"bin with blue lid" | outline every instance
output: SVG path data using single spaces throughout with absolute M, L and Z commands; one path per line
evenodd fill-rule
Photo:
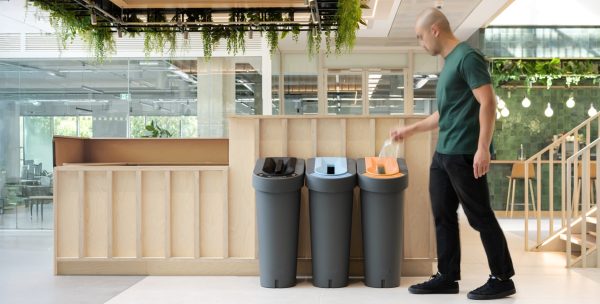
M 308 159 L 306 165 L 306 183 L 309 193 L 311 243 L 313 286 L 328 288 L 334 288 L 347 286 L 348 280 L 353 194 L 356 183 L 356 164 L 354 160 L 342 157 L 319 157 Z
M 408 170 L 404 160 L 391 157 L 382 158 L 376 157 L 357 159 L 357 171 L 361 200 L 361 214 L 364 260 L 365 278 L 364 282 L 368 287 L 385 288 L 398 287 L 400 283 L 401 263 L 402 254 L 403 218 L 404 191 L 408 185 Z
M 258 231 L 260 283 L 262 287 L 273 288 L 282 288 L 291 287 L 296 284 L 299 219 L 300 211 L 301 189 L 304 185 L 304 177 L 305 165 L 304 160 L 291 157 L 269 157 L 257 159 L 252 178 L 252 184 L 255 189 Z

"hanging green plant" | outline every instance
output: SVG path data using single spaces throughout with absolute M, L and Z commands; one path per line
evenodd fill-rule
M 599 81 L 599 69 L 600 61 L 596 60 L 561 60 L 557 57 L 550 60 L 528 60 L 514 59 L 494 60 L 491 65 L 492 67 L 491 73 L 494 86 L 499 86 L 509 82 L 522 81 L 529 92 L 533 85 L 537 83 L 544 84 L 548 90 L 554 84 L 554 80 L 564 79 L 567 87 L 574 85 L 578 85 L 582 79 L 592 79 L 594 84 Z
M 168 54 L 172 57 L 174 54 L 177 46 L 176 39 L 176 32 L 172 29 L 168 27 L 162 27 L 151 27 L 146 30 L 144 40 L 144 52 L 146 56 L 150 56 L 153 52 L 163 54 L 165 53 L 165 47 L 168 43 L 167 55 Z M 148 22 L 166 22 L 167 20 L 164 14 L 157 10 L 149 13 L 148 16 Z M 173 17 L 177 19 L 177 16 Z M 175 19 L 170 21 L 176 21 Z
M 336 14 L 336 18 L 338 23 L 338 29 L 337 29 L 335 42 L 336 48 L 336 53 L 350 52 L 354 46 L 356 38 L 356 31 L 359 27 L 359 24 L 367 25 L 361 18 L 362 11 L 361 10 L 361 1 L 357 0 L 338 0 L 338 9 Z
M 68 43 L 72 43 L 76 36 L 80 36 L 88 46 L 88 48 L 93 54 L 97 61 L 102 62 L 109 54 L 113 54 L 116 50 L 114 37 L 108 28 L 92 26 L 91 16 L 78 16 L 74 13 L 79 6 L 73 3 L 66 3 L 50 1 L 32 1 L 33 6 L 49 13 L 49 21 L 56 33 L 60 45 L 62 49 L 66 49 Z

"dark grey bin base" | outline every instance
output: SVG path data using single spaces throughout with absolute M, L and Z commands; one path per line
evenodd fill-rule
M 312 258 L 313 285 L 317 287 L 326 288 L 338 288 L 348 286 L 350 242 L 352 213 L 353 191 L 330 193 L 310 190 L 310 215 Z
M 404 196 L 403 192 L 391 193 L 378 193 L 361 190 L 361 212 L 363 227 L 363 243 L 365 263 L 365 285 L 377 288 L 389 288 L 398 287 L 400 283 L 401 262 L 403 230 L 403 204 Z
M 273 288 L 281 288 L 292 287 L 296 285 L 296 273 L 298 242 L 298 231 L 300 208 L 300 193 L 296 190 L 295 192 L 271 194 L 271 193 L 256 192 L 257 212 L 258 227 L 259 233 L 259 257 L 260 283 L 262 287 Z

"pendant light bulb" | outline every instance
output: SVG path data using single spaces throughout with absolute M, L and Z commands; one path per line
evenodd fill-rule
M 553 111 L 550 105 L 550 103 L 548 103 L 547 106 L 546 110 L 544 111 L 544 115 L 547 117 L 552 117 L 553 115 Z
M 575 105 L 575 101 L 573 97 L 572 96 L 567 100 L 566 104 L 568 108 L 573 108 Z
M 597 113 L 597 111 L 594 107 L 592 103 L 590 106 L 590 108 L 587 113 L 588 113 L 589 117 L 595 116 Z
M 524 99 L 522 101 L 522 106 L 525 108 L 529 108 L 531 106 L 531 102 L 529 98 L 528 97 L 524 97 Z

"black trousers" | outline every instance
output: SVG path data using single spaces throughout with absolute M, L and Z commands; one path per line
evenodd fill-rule
M 435 152 L 430 170 L 430 181 L 429 188 L 435 224 L 436 232 L 438 263 L 438 272 L 455 280 L 460 280 L 460 263 L 461 255 L 457 209 L 460 201 L 470 225 L 479 232 L 487 257 L 489 267 L 492 275 L 501 279 L 507 279 L 514 275 L 514 269 L 504 234 L 500 227 L 490 204 L 488 187 L 486 175 L 478 179 L 474 179 L 473 168 L 473 155 L 452 155 L 442 154 Z

